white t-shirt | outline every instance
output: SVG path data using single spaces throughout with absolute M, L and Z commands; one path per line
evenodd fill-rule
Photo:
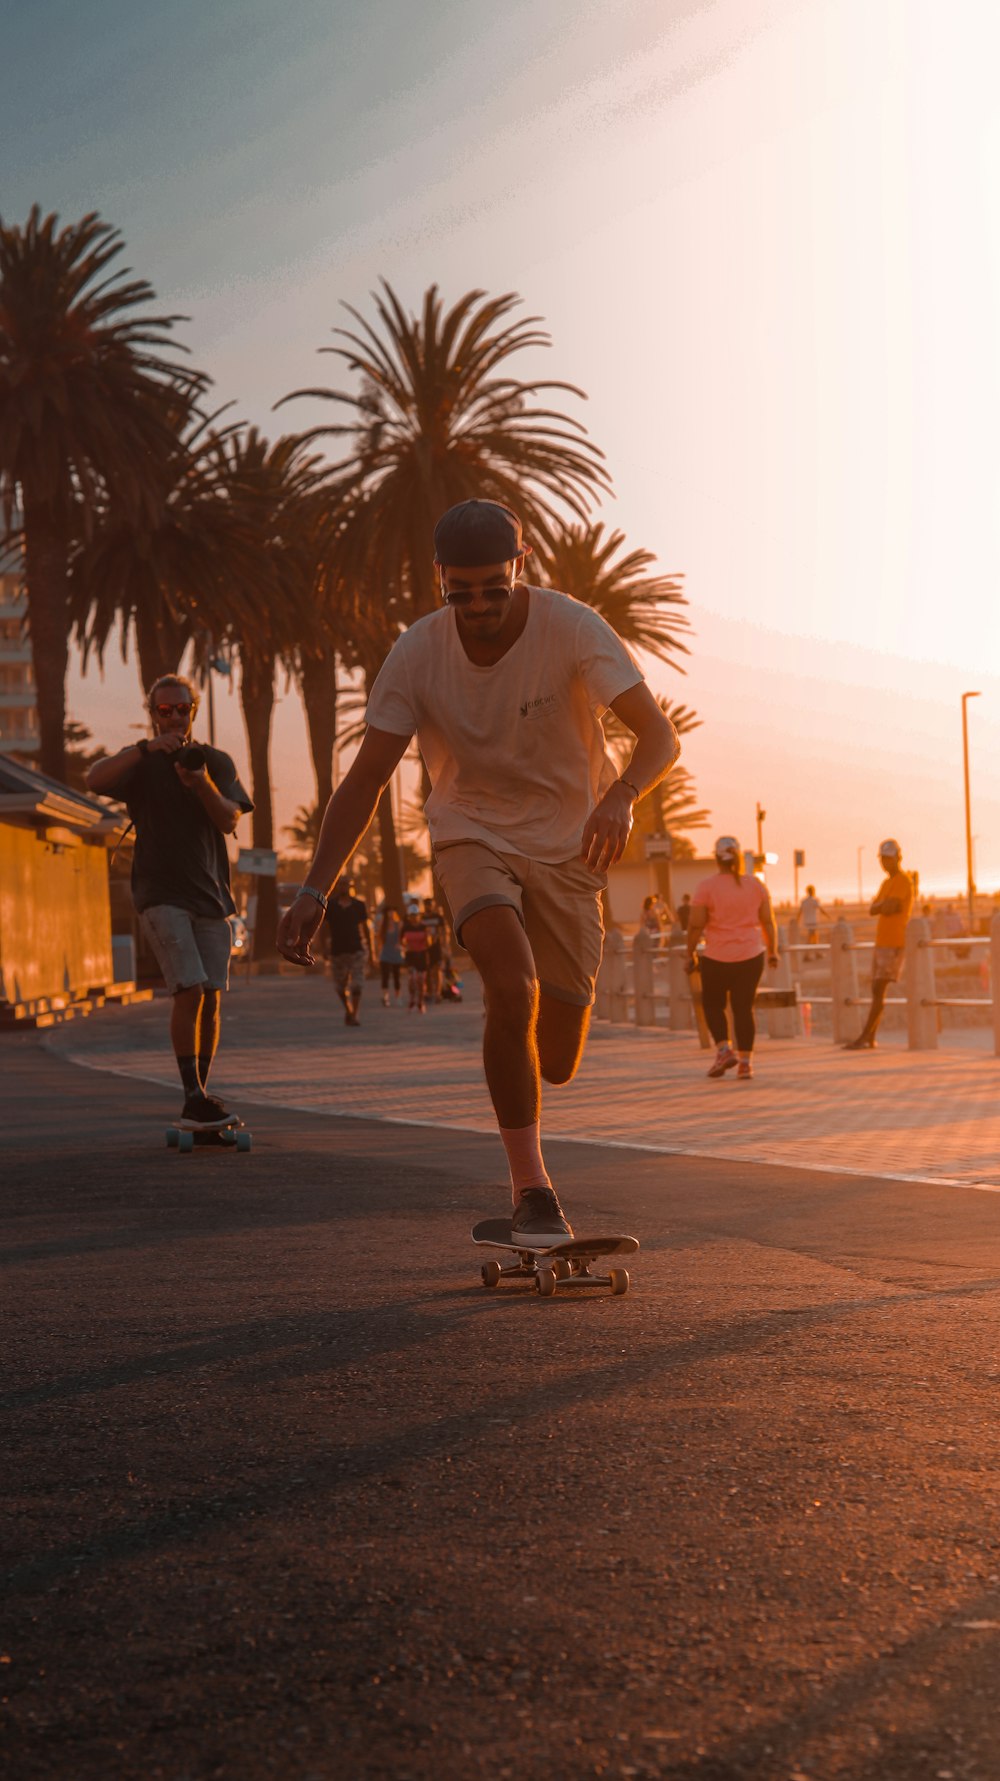
M 618 775 L 606 751 L 600 717 L 614 699 L 644 678 L 626 648 L 607 622 L 590 607 L 561 592 L 530 587 L 527 620 L 520 636 L 497 664 L 482 667 L 470 661 L 460 639 L 454 614 L 445 607 L 417 621 L 396 641 L 370 692 L 366 723 L 392 734 L 416 736 L 433 785 L 425 809 L 434 846 L 477 838 L 501 850 L 551 864 L 578 856 L 584 825 L 595 804 Z

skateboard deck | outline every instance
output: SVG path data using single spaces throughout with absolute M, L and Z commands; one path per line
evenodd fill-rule
M 600 1257 L 633 1254 L 639 1250 L 639 1241 L 632 1236 L 619 1233 L 568 1238 L 530 1237 L 513 1233 L 510 1218 L 482 1220 L 473 1227 L 472 1240 L 476 1245 L 504 1250 L 517 1259 L 505 1266 L 498 1260 L 485 1261 L 480 1270 L 484 1286 L 495 1287 L 503 1278 L 533 1278 L 536 1291 L 550 1297 L 558 1285 L 609 1286 L 614 1297 L 627 1293 L 631 1278 L 626 1268 L 612 1268 L 606 1276 L 592 1274 L 590 1265 Z
M 189 1153 L 197 1146 L 212 1146 L 244 1152 L 252 1150 L 252 1135 L 239 1117 L 234 1115 L 223 1126 L 206 1128 L 196 1126 L 182 1120 L 166 1128 L 166 1143 L 168 1148 L 175 1148 L 181 1153 Z

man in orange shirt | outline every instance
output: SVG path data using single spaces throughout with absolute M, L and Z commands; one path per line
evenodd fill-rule
M 850 1050 L 875 1049 L 876 1035 L 889 985 L 898 980 L 902 972 L 905 953 L 905 931 L 912 909 L 914 894 L 912 880 L 901 868 L 901 850 L 897 841 L 888 839 L 879 846 L 879 857 L 885 877 L 869 911 L 878 917 L 872 964 L 872 999 L 865 1025 L 856 1039 L 844 1047 Z

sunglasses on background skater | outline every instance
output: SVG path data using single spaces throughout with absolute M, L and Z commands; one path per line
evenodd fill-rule
M 476 589 L 465 589 L 449 590 L 442 581 L 441 591 L 444 602 L 449 605 L 459 607 L 466 607 L 478 598 L 493 602 L 509 600 L 512 596 L 517 581 L 513 581 L 509 584 L 489 584 Z

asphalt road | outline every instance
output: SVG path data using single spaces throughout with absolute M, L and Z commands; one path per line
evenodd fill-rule
M 506 1204 L 495 1139 L 260 1109 L 252 1155 L 167 1152 L 162 1089 L 76 1068 L 16 1035 L 1 1046 L 4 1558 L 0 1659 L 5 1780 L 401 1777 L 669 1776 L 680 1781 L 994 1781 L 999 1772 L 1000 1538 L 998 1466 L 1000 1195 L 560 1144 L 549 1148 L 574 1223 L 631 1229 L 643 1240 L 628 1297 L 535 1295 L 518 1284 L 484 1291 L 468 1229 Z

